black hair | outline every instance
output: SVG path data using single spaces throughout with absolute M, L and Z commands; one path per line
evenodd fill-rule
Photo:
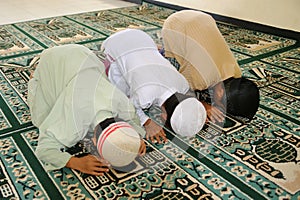
M 98 140 L 99 137 L 104 129 L 107 128 L 110 124 L 121 121 L 125 121 L 117 117 L 111 117 L 113 118 L 108 118 L 100 122 L 96 127 L 96 139 Z
M 242 77 L 243 78 L 231 78 L 224 81 L 225 88 L 226 102 L 226 109 L 229 114 L 240 117 L 245 118 L 250 121 L 252 120 L 258 109 L 259 103 L 259 90 L 256 84 L 252 81 L 246 78 Z

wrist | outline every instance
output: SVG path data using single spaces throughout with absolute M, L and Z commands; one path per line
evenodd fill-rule
M 151 123 L 151 119 L 148 119 L 144 124 L 143 126 L 146 126 L 150 124 Z
M 206 110 L 208 109 L 210 105 L 206 102 L 204 101 L 199 101 L 202 103 Z
M 76 162 L 78 158 L 74 157 L 73 155 L 66 164 L 65 166 L 72 169 L 77 169 L 75 168 L 76 166 Z

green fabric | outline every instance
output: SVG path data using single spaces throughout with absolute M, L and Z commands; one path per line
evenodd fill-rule
M 139 124 L 133 105 L 131 105 L 128 98 L 119 90 L 110 84 L 105 73 L 104 66 L 100 59 L 91 51 L 83 46 L 72 44 L 50 48 L 46 50 L 41 54 L 41 58 L 32 78 L 29 82 L 28 95 L 28 102 L 31 112 L 33 124 L 39 128 L 39 139 L 36 154 L 39 159 L 45 163 L 45 169 L 50 170 L 59 169 L 65 166 L 71 156 L 69 153 L 60 151 L 66 147 L 72 147 L 86 136 L 87 132 L 93 132 L 98 123 L 108 118 L 117 116 L 128 122 L 136 125 Z M 145 135 L 144 130 L 140 131 L 142 137 Z

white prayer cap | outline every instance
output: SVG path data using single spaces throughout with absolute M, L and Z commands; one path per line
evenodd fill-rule
M 197 98 L 186 95 L 176 93 L 170 97 L 166 102 L 165 106 L 169 119 L 169 124 L 175 133 L 182 136 L 186 136 L 191 137 L 198 133 L 203 127 L 205 123 L 206 119 L 206 111 L 203 105 Z
M 112 123 L 103 130 L 99 137 L 97 141 L 97 147 L 98 153 L 114 167 L 123 167 L 128 165 L 133 162 L 138 154 L 141 143 L 139 134 L 135 130 L 131 125 L 125 122 L 121 121 L 122 122 L 116 122 Z

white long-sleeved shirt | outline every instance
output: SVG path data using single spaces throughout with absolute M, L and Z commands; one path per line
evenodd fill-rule
M 143 111 L 153 105 L 160 107 L 170 96 L 176 92 L 186 94 L 189 90 L 189 86 L 186 80 L 159 52 L 156 45 L 150 36 L 141 30 L 131 29 L 126 29 L 112 35 L 103 42 L 102 47 L 107 58 L 111 63 L 108 74 L 109 80 L 127 95 L 132 101 L 136 109 L 142 126 L 147 121 L 148 117 Z
M 33 124 L 39 128 L 39 136 L 37 148 L 35 152 L 37 156 L 45 165 L 45 170 L 52 170 L 61 168 L 65 166 L 71 156 L 69 153 L 60 151 L 66 147 L 71 147 L 84 138 L 88 132 L 93 132 L 96 125 L 107 118 L 118 117 L 129 123 L 144 137 L 145 131 L 140 126 L 134 107 L 124 93 L 110 83 L 105 74 L 103 63 L 96 57 L 94 53 L 85 47 L 78 45 L 72 44 L 52 48 L 46 50 L 42 53 L 40 62 L 34 73 L 34 77 L 29 81 L 28 90 L 28 102 L 30 109 Z

